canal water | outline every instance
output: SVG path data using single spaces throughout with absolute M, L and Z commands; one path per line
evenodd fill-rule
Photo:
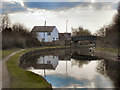
M 80 53 L 83 53 L 78 50 L 77 51 L 71 50 L 55 50 L 57 51 L 44 52 L 34 55 L 33 55 L 29 57 L 20 64 L 20 67 L 35 73 L 41 75 L 50 83 L 51 83 L 53 88 L 110 88 L 119 87 L 119 79 L 118 81 L 119 75 L 119 70 L 118 66 L 120 66 L 115 61 L 111 61 L 102 59 L 99 59 L 90 53 L 88 52 L 84 53 L 85 54 L 84 55 Z

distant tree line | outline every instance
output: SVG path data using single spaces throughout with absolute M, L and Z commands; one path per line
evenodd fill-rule
M 31 47 L 35 47 L 40 45 L 40 43 L 36 37 L 34 37 L 36 36 L 31 34 L 33 33 L 30 33 L 28 29 L 23 25 L 19 23 L 17 23 L 13 24 L 12 26 L 9 18 L 8 15 L 4 15 L 2 18 L 1 24 L 0 29 L 1 27 L 1 31 L 0 33 L 2 33 L 2 49 L 6 49 L 17 48 L 24 48 Z
M 120 4 L 119 2 L 118 7 L 117 14 L 115 15 L 111 24 L 104 26 L 95 33 L 95 35 L 99 36 L 100 37 L 97 42 L 97 47 L 104 48 L 109 48 L 120 49 L 119 46 L 120 48 Z
M 79 28 L 72 28 L 72 36 L 82 36 L 91 35 L 91 32 L 87 29 L 85 29 L 81 26 L 77 27 Z
M 78 28 L 72 28 L 72 36 L 74 37 L 74 36 L 89 36 L 90 35 L 91 36 L 92 35 L 91 32 L 88 29 L 84 29 L 82 26 L 79 26 Z M 79 41 L 76 43 L 76 45 L 80 46 L 79 45 L 88 45 L 88 44 L 92 44 L 93 42 L 92 41 L 86 40 L 85 41 Z M 75 43 L 74 44 L 75 44 Z

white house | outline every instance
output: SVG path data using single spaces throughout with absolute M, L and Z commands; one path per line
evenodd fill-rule
M 38 62 L 37 60 L 37 64 L 39 64 L 42 70 L 43 69 L 51 69 L 55 70 L 56 66 L 57 68 L 58 62 L 58 56 L 54 56 L 50 55 L 49 56 L 39 57 Z
M 37 35 L 37 39 L 41 42 L 42 41 L 46 42 L 50 42 L 54 41 L 59 40 L 59 33 L 56 27 L 54 26 L 34 26 L 34 27 L 31 32 L 34 33 L 38 34 Z

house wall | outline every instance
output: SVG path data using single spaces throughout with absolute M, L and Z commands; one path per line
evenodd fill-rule
M 49 32 L 37 32 L 37 39 L 41 42 L 44 37 L 46 39 L 43 41 L 47 42 L 51 42 L 55 40 L 59 40 L 59 34 L 57 33 L 59 33 L 56 27 L 55 27 L 51 33 L 50 31 L 51 35 L 48 35 Z
M 42 38 L 45 38 L 45 42 L 47 42 L 48 41 L 47 36 L 47 32 L 37 32 L 37 38 L 40 42 L 44 39 Z
M 43 56 L 45 57 L 41 57 L 39 58 L 37 63 L 40 64 L 52 64 L 54 68 L 56 68 L 58 64 L 58 56 Z
M 59 40 L 59 33 L 56 27 L 55 27 L 51 34 L 51 38 L 52 42 L 54 40 Z M 53 40 L 53 38 L 54 38 L 54 39 Z

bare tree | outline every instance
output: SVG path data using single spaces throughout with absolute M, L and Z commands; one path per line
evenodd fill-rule
M 105 26 L 103 27 L 96 32 L 96 35 L 101 37 L 105 37 L 106 31 L 106 27 Z
M 1 25 L 2 30 L 6 29 L 4 28 L 9 28 L 11 23 L 10 22 L 9 16 L 6 14 L 7 15 L 3 15 Z
M 16 23 L 12 25 L 12 28 L 13 32 L 18 32 L 23 34 L 26 33 L 27 34 L 28 33 L 28 29 L 22 24 L 18 23 Z
M 102 37 L 98 40 L 98 44 L 96 45 L 106 48 L 111 48 L 120 49 L 118 46 L 120 46 L 120 36 L 119 38 L 120 34 L 120 2 L 118 5 L 118 11 L 114 18 L 113 17 L 113 22 L 110 24 L 106 26 L 104 26 L 96 32 L 97 36 L 98 36 Z
M 115 24 L 119 24 L 120 26 L 120 1 L 118 4 L 118 8 L 117 13 L 114 18 L 113 21 Z
M 75 29 L 76 28 L 72 28 L 72 35 L 75 36 L 90 35 L 91 35 L 91 32 L 89 30 L 85 29 L 81 26 L 79 26 L 79 27 Z

